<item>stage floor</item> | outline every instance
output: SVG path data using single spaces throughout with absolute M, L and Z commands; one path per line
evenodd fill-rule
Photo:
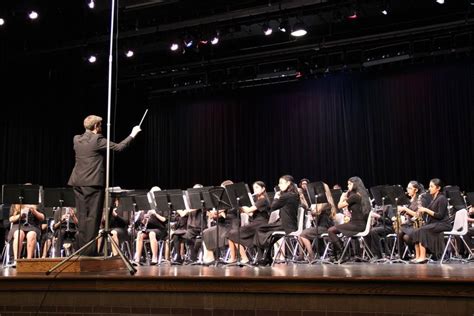
M 353 263 L 340 265 L 277 264 L 273 267 L 229 267 L 225 266 L 211 267 L 183 265 L 141 266 L 133 277 L 127 270 L 92 273 L 61 273 L 48 276 L 42 273 L 17 273 L 14 268 L 3 269 L 0 279 L 0 289 L 6 311 L 10 310 L 17 300 L 17 293 L 54 293 L 55 300 L 49 294 L 41 306 L 41 311 L 51 315 L 58 315 L 66 311 L 73 313 L 81 311 L 82 315 L 96 315 L 100 309 L 100 315 L 254 315 L 393 315 L 474 315 L 474 264 L 380 264 Z M 40 304 L 39 299 L 42 295 L 35 294 L 35 298 L 27 299 L 31 310 Z M 84 312 L 84 301 L 93 307 Z M 60 305 L 57 297 L 63 297 Z

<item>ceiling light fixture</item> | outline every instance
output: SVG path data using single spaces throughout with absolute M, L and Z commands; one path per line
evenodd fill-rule
M 295 24 L 291 33 L 292 36 L 297 37 L 301 37 L 306 35 L 307 33 L 306 27 L 305 27 L 303 23 L 299 22 Z

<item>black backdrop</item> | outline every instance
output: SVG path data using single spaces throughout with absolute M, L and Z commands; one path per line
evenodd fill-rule
M 147 188 L 157 184 L 163 188 L 186 188 L 197 182 L 207 185 L 218 184 L 225 179 L 250 182 L 261 179 L 273 187 L 281 174 L 292 174 L 297 180 L 303 177 L 345 185 L 347 177 L 359 175 L 368 186 L 387 183 L 404 185 L 413 178 L 427 184 L 430 178 L 439 177 L 449 184 L 457 184 L 467 191 L 474 191 L 473 167 L 474 67 L 470 61 L 456 64 L 427 65 L 382 72 L 329 74 L 325 77 L 284 85 L 164 97 L 148 104 L 145 91 L 132 87 L 121 87 L 113 123 L 115 134 L 112 138 L 117 141 L 126 136 L 140 119 L 144 109 L 149 106 L 150 112 L 143 125 L 143 132 L 129 151 L 115 157 L 113 184 L 128 188 Z M 73 164 L 72 136 L 82 132 L 82 120 L 87 114 L 95 113 L 106 117 L 106 86 L 92 87 L 86 77 L 93 75 L 86 70 L 52 70 L 47 64 L 34 71 L 16 68 L 4 90 L 5 99 L 0 120 L 0 146 L 2 153 L 0 164 L 0 183 L 34 182 L 49 186 L 65 186 Z

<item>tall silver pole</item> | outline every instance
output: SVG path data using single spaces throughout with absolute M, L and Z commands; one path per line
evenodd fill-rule
M 108 232 L 109 226 L 109 190 L 110 168 L 110 135 L 111 125 L 110 121 L 111 115 L 112 91 L 112 79 L 113 57 L 114 26 L 115 18 L 115 0 L 111 0 L 111 10 L 110 33 L 109 55 L 108 68 L 108 91 L 107 114 L 107 137 L 106 160 L 106 171 L 105 194 L 105 201 L 104 205 L 105 215 L 105 225 L 104 229 Z M 104 246 L 104 256 L 107 256 L 108 251 L 107 240 L 103 240 Z

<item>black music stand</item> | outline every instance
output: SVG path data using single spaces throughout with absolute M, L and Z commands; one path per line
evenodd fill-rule
M 185 194 L 187 197 L 190 205 L 188 206 L 192 209 L 201 209 L 201 223 L 200 232 L 196 239 L 202 241 L 202 234 L 204 229 L 205 217 L 206 212 L 208 208 L 212 206 L 212 202 L 209 190 L 212 187 L 205 187 L 201 188 L 191 188 L 186 190 Z M 192 263 L 191 265 L 201 265 L 204 263 L 203 259 L 203 255 L 201 255 L 200 258 L 198 256 L 198 261 Z M 202 243 L 201 248 L 202 250 Z
M 64 213 L 63 212 L 63 207 L 75 207 L 75 197 L 74 192 L 72 188 L 44 188 L 44 206 L 52 208 L 59 208 L 60 214 Z M 52 247 L 56 247 L 53 244 Z M 55 249 L 57 248 L 52 248 Z
M 177 209 L 184 209 L 186 208 L 183 196 L 183 191 L 178 189 L 173 189 L 175 190 L 158 191 L 154 193 L 155 200 L 157 208 L 161 215 L 167 218 L 168 222 L 167 243 L 168 241 L 168 257 L 171 263 L 171 227 L 172 217 Z
M 454 218 L 455 213 L 460 210 L 466 208 L 465 200 L 464 199 L 462 195 L 460 190 L 454 189 L 450 190 L 446 190 L 446 197 L 448 200 L 449 204 L 453 207 L 455 211 L 451 214 L 450 215 Z
M 62 261 L 57 264 L 51 268 L 47 272 L 46 270 L 46 275 L 48 275 L 55 270 L 69 261 L 76 256 L 80 256 L 83 251 L 95 243 L 100 239 L 104 241 L 105 243 L 110 242 L 114 246 L 115 246 L 120 257 L 130 274 L 134 275 L 137 271 L 128 258 L 125 257 L 119 246 L 112 237 L 111 233 L 108 226 L 108 218 L 106 217 L 106 224 L 104 228 L 98 235 L 98 236 L 91 240 Z M 111 193 L 112 197 L 124 194 L 130 191 L 126 190 L 110 190 L 107 194 Z M 111 210 L 105 210 L 105 216 L 108 216 Z M 111 209 L 115 206 L 109 205 Z M 106 195 L 106 199 L 110 198 Z M 105 253 L 108 251 L 104 251 Z M 78 224 L 81 225 L 81 223 Z
M 20 245 L 20 232 L 22 223 L 21 222 L 21 209 L 24 204 L 32 204 L 36 205 L 40 204 L 40 195 L 43 188 L 39 185 L 13 184 L 9 185 L 2 185 L 2 204 L 20 204 L 20 212 L 18 222 L 18 237 L 17 254 L 18 258 L 22 255 L 19 253 Z
M 228 194 L 225 188 L 218 186 L 220 187 L 213 187 L 209 189 L 209 192 L 211 199 L 213 207 L 217 210 L 216 227 L 216 250 L 217 254 L 215 262 L 215 267 L 220 263 L 225 263 L 220 260 L 219 236 L 219 214 L 220 210 L 227 210 L 232 208 Z
M 324 183 L 320 181 L 308 184 L 307 189 L 311 204 L 316 206 L 315 214 L 315 218 L 313 222 L 316 229 L 316 239 L 315 237 L 316 242 L 315 259 L 310 262 L 310 264 L 319 263 L 324 263 L 333 264 L 330 260 L 322 260 L 318 257 L 320 256 L 319 251 L 319 234 L 318 230 L 319 222 L 319 215 L 317 211 L 317 204 L 324 203 L 328 203 L 328 200 L 324 186 Z
M 382 193 L 393 207 L 396 211 L 396 220 L 398 224 L 396 233 L 397 235 L 397 246 L 398 250 L 397 252 L 398 258 L 392 259 L 391 257 L 389 263 L 401 263 L 408 264 L 408 262 L 402 259 L 402 256 L 400 246 L 400 241 L 398 237 L 400 233 L 401 226 L 401 222 L 400 215 L 398 211 L 398 205 L 405 205 L 410 204 L 410 201 L 406 195 L 403 189 L 400 185 L 394 185 L 392 186 L 386 186 L 382 189 Z
M 237 261 L 234 263 L 227 264 L 228 267 L 233 266 L 244 267 L 242 266 L 252 267 L 252 265 L 245 263 L 241 262 L 240 247 L 243 247 L 240 243 L 241 221 L 241 216 L 240 211 L 241 207 L 245 206 L 249 207 L 254 205 L 252 202 L 250 191 L 248 185 L 242 182 L 238 183 L 232 184 L 225 186 L 225 188 L 228 194 L 230 203 L 233 208 L 237 210 L 237 219 L 239 223 L 237 230 L 238 234 L 238 240 L 239 240 L 237 252 Z
M 375 210 L 382 210 L 382 222 L 384 231 L 386 231 L 386 223 L 385 219 L 387 218 L 386 212 L 387 208 L 384 202 L 387 200 L 386 191 L 385 189 L 390 186 L 386 185 L 380 185 L 369 188 L 370 192 L 374 200 L 375 204 Z M 385 252 L 387 245 L 386 241 L 385 241 L 383 250 L 382 254 L 383 258 L 373 261 L 376 263 L 389 263 L 391 262 L 389 258 L 386 258 L 386 254 Z M 397 236 L 397 243 L 398 241 L 398 234 Z M 391 191 L 390 187 L 388 190 Z

